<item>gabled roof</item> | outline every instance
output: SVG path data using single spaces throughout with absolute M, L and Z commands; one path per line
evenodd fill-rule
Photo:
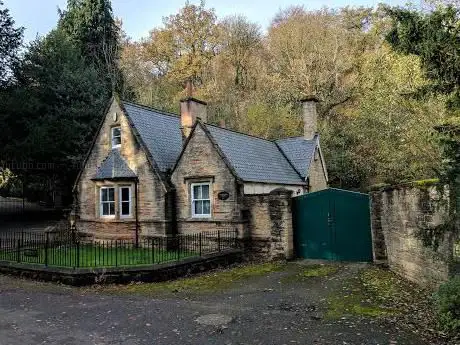
M 278 146 L 300 175 L 305 179 L 307 176 L 312 159 L 314 156 L 318 141 L 318 135 L 315 135 L 313 139 L 309 140 L 304 139 L 304 137 L 294 137 L 283 139 L 277 140 L 275 141 Z
M 94 180 L 115 179 L 122 179 L 137 178 L 136 174 L 131 170 L 125 161 L 122 157 L 118 149 L 113 149 L 109 154 L 104 160 L 101 165 L 97 170 Z
M 304 184 L 303 180 L 283 154 L 278 148 L 275 142 L 211 125 L 205 125 L 207 129 L 241 180 L 251 182 L 257 182 L 287 184 L 293 184 L 297 185 Z
M 318 136 L 309 141 L 299 137 L 272 141 L 203 123 L 203 127 L 212 138 L 213 143 L 218 146 L 219 151 L 224 156 L 236 176 L 243 181 L 283 184 L 305 184 L 305 179 L 316 148 L 318 144 Z M 183 148 L 183 143 L 180 125 L 180 116 L 122 100 L 121 105 L 144 146 L 157 166 L 161 173 L 166 173 L 173 168 L 180 156 Z
M 137 131 L 153 159 L 162 173 L 166 172 L 173 167 L 182 149 L 182 136 L 180 128 L 180 118 L 176 115 L 164 112 L 122 100 L 122 105 L 127 115 Z

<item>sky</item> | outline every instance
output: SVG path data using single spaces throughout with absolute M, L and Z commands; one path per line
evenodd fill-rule
M 347 5 L 356 6 L 376 6 L 381 0 L 261 0 L 207 0 L 206 7 L 215 9 L 217 16 L 221 18 L 228 15 L 239 14 L 245 15 L 249 19 L 260 24 L 262 28 L 266 28 L 275 14 L 281 9 L 294 5 L 302 5 L 307 9 L 319 9 L 325 6 L 332 8 L 343 7 Z M 185 0 L 112 0 L 112 5 L 115 16 L 122 19 L 124 29 L 128 36 L 136 40 L 147 36 L 151 29 L 161 25 L 163 17 L 176 13 L 185 4 Z M 44 35 L 54 28 L 58 20 L 57 8 L 65 9 L 67 0 L 3 0 L 5 5 L 10 11 L 17 26 L 25 26 L 24 42 L 34 40 L 37 35 Z M 408 0 L 384 0 L 385 3 L 392 5 L 404 5 Z M 198 4 L 200 0 L 192 0 L 189 2 Z

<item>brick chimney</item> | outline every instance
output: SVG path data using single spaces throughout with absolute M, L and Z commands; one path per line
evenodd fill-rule
M 181 126 L 182 136 L 184 140 L 189 136 L 193 126 L 195 125 L 197 119 L 200 118 L 203 122 L 207 122 L 207 104 L 200 100 L 196 99 L 192 97 L 186 97 L 180 101 L 180 108 Z
M 320 101 L 314 96 L 309 96 L 301 99 L 303 115 L 304 129 L 304 138 L 308 140 L 313 139 L 314 135 L 318 132 L 317 121 L 317 103 Z

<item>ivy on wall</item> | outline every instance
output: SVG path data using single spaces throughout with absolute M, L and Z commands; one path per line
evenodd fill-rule
M 460 212 L 460 123 L 452 123 L 436 127 L 439 134 L 439 140 L 443 153 L 443 164 L 440 173 L 440 188 L 445 184 L 449 184 L 449 215 L 447 221 L 425 233 L 423 241 L 426 245 L 439 246 L 439 239 L 443 237 L 446 232 L 451 232 L 455 240 L 460 240 L 460 224 L 459 220 Z

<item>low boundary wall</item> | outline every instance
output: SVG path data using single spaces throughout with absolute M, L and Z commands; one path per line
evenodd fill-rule
M 223 267 L 238 263 L 243 261 L 243 252 L 240 250 L 227 250 L 221 253 L 211 254 L 196 258 L 183 259 L 179 262 L 173 262 L 151 266 L 121 267 L 89 269 L 90 268 L 79 268 L 73 269 L 50 267 L 45 267 L 42 265 L 22 264 L 7 262 L 0 262 L 0 273 L 8 274 L 22 277 L 45 281 L 59 282 L 67 285 L 80 286 L 99 284 L 123 283 L 138 282 L 157 282 L 169 280 L 211 270 L 219 267 Z

